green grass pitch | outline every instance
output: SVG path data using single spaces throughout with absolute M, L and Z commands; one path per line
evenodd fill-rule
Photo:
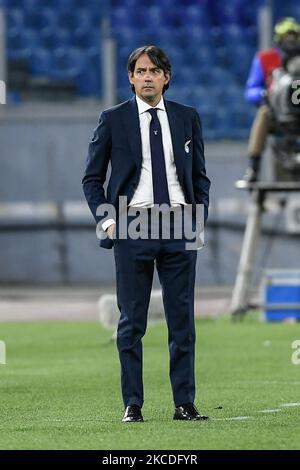
M 167 331 L 165 325 L 149 326 L 144 341 L 144 386 L 145 390 L 144 423 L 122 423 L 123 407 L 120 390 L 118 357 L 115 343 L 110 341 L 111 333 L 94 322 L 64 322 L 0 323 L 0 340 L 5 341 L 7 350 L 7 365 L 0 365 L 1 406 L 0 449 L 133 449 L 300 449 L 300 406 L 281 406 L 287 403 L 300 403 L 300 365 L 293 365 L 291 361 L 293 340 L 300 339 L 300 325 L 272 324 L 260 323 L 256 317 L 248 316 L 243 323 L 232 323 L 229 318 L 207 321 L 197 320 L 197 345 L 196 362 L 197 404 L 201 412 L 212 417 L 208 422 L 174 422 L 172 397 L 168 373 Z M 247 416 L 247 419 L 227 419 Z M 261 410 L 280 410 L 262 413 Z

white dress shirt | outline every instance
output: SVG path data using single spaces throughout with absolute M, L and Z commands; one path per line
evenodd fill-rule
M 129 204 L 132 207 L 154 207 L 152 176 L 151 155 L 149 130 L 152 117 L 147 110 L 153 108 L 136 95 L 136 100 L 138 108 L 141 135 L 142 149 L 142 165 L 139 183 Z M 168 189 L 171 206 L 177 206 L 181 204 L 186 204 L 185 197 L 179 182 L 175 166 L 172 141 L 168 118 L 163 98 L 162 96 L 160 102 L 154 107 L 158 109 L 157 115 L 161 125 L 164 154 Z M 108 219 L 101 225 L 104 231 L 115 222 L 113 219 Z

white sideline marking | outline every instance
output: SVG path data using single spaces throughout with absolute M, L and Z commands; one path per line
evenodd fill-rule
M 260 410 L 257 412 L 262 413 L 269 413 L 281 411 L 281 409 L 267 409 L 265 410 Z
M 280 406 L 285 407 L 293 407 L 300 406 L 300 403 L 288 403 L 284 404 L 280 405 Z
M 236 384 L 240 384 L 242 383 L 244 384 L 246 382 L 251 384 L 255 383 L 259 384 L 276 385 L 299 385 L 300 383 L 300 381 L 283 381 L 271 380 L 273 381 L 265 380 L 251 380 L 253 381 L 237 382 L 236 383 Z
M 224 421 L 225 420 L 244 420 L 252 418 L 252 416 L 236 416 L 238 417 L 219 418 L 212 418 L 212 420 Z M 266 409 L 264 410 L 259 410 L 256 412 L 261 413 L 273 413 L 282 411 L 282 409 Z M 300 406 L 300 403 L 285 403 L 287 404 L 282 404 L 279 406 L 284 407 L 293 407 Z
M 251 418 L 250 416 L 239 416 L 237 417 L 221 418 L 212 418 L 215 420 L 245 420 Z

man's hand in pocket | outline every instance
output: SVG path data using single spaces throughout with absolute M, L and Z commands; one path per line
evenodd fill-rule
M 115 223 L 111 225 L 107 228 L 106 232 L 109 238 L 112 239 L 113 239 L 114 234 L 116 225 Z

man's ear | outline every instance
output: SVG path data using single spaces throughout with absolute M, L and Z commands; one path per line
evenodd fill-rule
M 130 83 L 132 84 L 132 76 L 133 76 L 132 72 L 128 72 L 128 78 Z
M 169 83 L 170 79 L 170 75 L 169 74 L 165 74 L 165 80 L 166 78 L 165 85 Z

